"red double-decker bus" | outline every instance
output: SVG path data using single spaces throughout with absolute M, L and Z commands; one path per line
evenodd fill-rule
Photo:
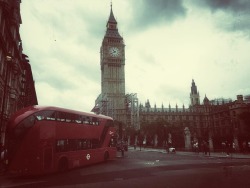
M 21 175 L 32 175 L 50 173 L 58 171 L 65 171 L 70 169 L 104 161 L 116 158 L 116 148 L 115 129 L 112 117 L 110 117 L 66 109 L 55 107 L 30 106 L 19 111 L 12 116 L 7 126 L 7 138 L 8 158 L 9 162 L 8 169 L 9 173 L 18 173 Z

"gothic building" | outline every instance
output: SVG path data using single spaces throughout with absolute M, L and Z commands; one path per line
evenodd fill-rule
M 179 108 L 177 104 L 173 109 L 170 104 L 166 109 L 162 104 L 162 108 L 157 108 L 155 105 L 152 109 L 148 100 L 144 105 L 140 105 L 139 115 L 141 128 L 146 127 L 149 125 L 157 126 L 161 129 L 153 133 L 158 136 L 163 132 L 166 131 L 166 135 L 160 135 L 164 137 L 161 141 L 167 141 L 168 133 L 172 134 L 172 142 L 176 147 L 190 149 L 192 148 L 192 143 L 197 142 L 201 143 L 205 141 L 208 143 L 211 151 L 221 149 L 221 143 L 223 142 L 234 143 L 237 150 L 243 149 L 243 143 L 250 141 L 250 131 L 249 118 L 246 122 L 242 116 L 243 113 L 250 115 L 250 103 L 248 95 L 244 99 L 242 95 L 237 95 L 237 99 L 235 101 L 222 99 L 214 100 L 210 100 L 205 96 L 201 105 L 200 102 L 200 98 L 194 80 L 192 80 L 190 96 L 190 105 L 187 109 L 183 106 Z M 185 143 L 187 142 L 185 134 L 189 133 L 189 144 Z M 146 134 L 151 135 L 147 131 Z
M 125 46 L 124 41 L 118 31 L 117 22 L 114 16 L 111 4 L 110 15 L 106 27 L 106 33 L 103 39 L 100 51 L 101 83 L 101 93 L 95 101 L 95 106 L 92 110 L 93 112 L 110 116 L 116 121 L 123 125 L 124 134 L 127 138 L 130 137 L 132 142 L 137 142 L 138 135 L 149 145 L 161 146 L 170 141 L 174 145 L 179 148 L 192 149 L 192 142 L 207 142 L 211 150 L 221 149 L 221 142 L 226 141 L 236 144 L 237 149 L 240 149 L 243 142 L 250 141 L 249 127 L 244 120 L 239 117 L 244 112 L 250 113 L 250 103 L 243 99 L 243 95 L 238 95 L 235 101 L 220 99 L 210 101 L 205 95 L 202 103 L 194 80 L 192 79 L 190 97 L 190 106 L 185 108 L 185 105 L 180 106 L 176 105 L 171 107 L 170 103 L 167 108 L 162 104 L 161 108 L 151 107 L 149 100 L 143 105 L 138 105 L 138 99 L 136 94 L 125 94 Z
M 195 84 L 194 80 L 192 80 L 191 93 L 190 92 L 191 105 L 201 104 L 200 103 L 200 99 L 199 92 L 197 90 L 197 86 Z
M 3 143 L 4 139 L 5 131 L 5 126 L 11 114 L 24 107 L 37 104 L 37 100 L 32 73 L 28 58 L 23 52 L 20 34 L 19 33 L 19 27 L 22 22 L 20 12 L 20 6 L 21 0 L 0 0 L 0 128 L 1 132 L 0 137 L 0 143 Z
M 102 44 L 100 50 L 100 56 L 101 78 L 101 93 L 95 102 L 95 107 L 93 111 L 107 115 L 112 117 L 116 120 L 120 122 L 124 122 L 126 118 L 125 99 L 125 48 L 124 40 L 119 33 L 116 20 L 113 14 L 112 5 L 111 6 L 110 15 L 106 25 L 106 33 L 103 39 Z

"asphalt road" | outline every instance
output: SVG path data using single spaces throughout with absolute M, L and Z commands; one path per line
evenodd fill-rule
M 40 177 L 28 178 L 13 178 L 6 176 L 0 177 L 0 187 L 56 187 L 65 188 L 72 187 L 76 188 L 80 187 L 89 188 L 132 188 L 136 187 L 141 188 L 161 188 L 190 187 L 194 188 L 219 187 L 221 188 L 226 187 L 250 187 L 250 159 L 237 159 L 213 157 L 209 157 L 190 155 L 172 154 L 167 154 L 163 152 L 131 150 L 125 153 L 124 159 L 118 155 L 118 156 L 115 160 L 86 167 L 72 170 L 68 172 L 60 174 L 53 174 Z

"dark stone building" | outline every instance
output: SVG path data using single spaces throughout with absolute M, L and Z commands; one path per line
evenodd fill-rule
M 22 22 L 20 12 L 20 6 L 21 0 L 0 0 L 0 123 L 1 137 L 0 141 L 4 144 L 5 126 L 11 114 L 24 107 L 38 104 L 37 100 L 33 77 L 31 68 L 29 62 L 28 57 L 23 52 L 21 39 L 19 31 L 20 25 Z

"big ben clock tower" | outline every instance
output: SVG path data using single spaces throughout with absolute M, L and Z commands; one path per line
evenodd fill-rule
M 113 14 L 112 5 L 111 6 L 110 15 L 106 25 L 106 32 L 102 42 L 102 45 L 100 49 L 100 55 L 101 77 L 101 94 L 98 101 L 100 110 L 100 113 L 113 117 L 116 120 L 124 122 L 125 112 L 125 73 L 124 69 L 125 65 L 125 45 L 123 39 L 119 33 L 117 26 L 117 22 Z

